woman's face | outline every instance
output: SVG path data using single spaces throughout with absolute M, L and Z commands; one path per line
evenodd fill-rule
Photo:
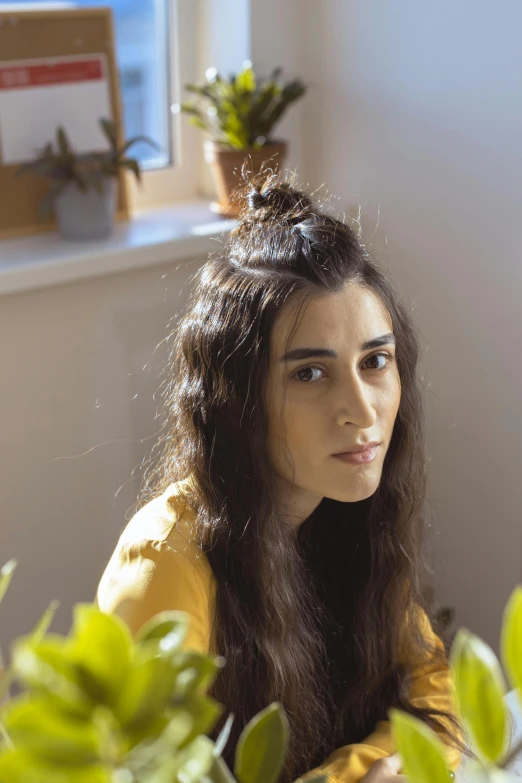
M 395 358 L 391 318 L 378 296 L 352 281 L 342 291 L 315 296 L 301 310 L 299 325 L 287 346 L 287 335 L 295 320 L 298 303 L 288 302 L 273 326 L 270 345 L 270 368 L 266 391 L 269 420 L 268 448 L 270 457 L 280 482 L 281 498 L 294 524 L 299 524 L 313 511 L 324 497 L 346 502 L 360 501 L 372 495 L 379 485 L 384 459 L 390 443 L 401 396 L 401 385 Z M 340 459 L 336 454 L 356 450 L 358 445 L 376 441 L 379 445 L 372 461 L 358 464 Z M 284 437 L 294 467 L 284 458 Z M 383 338 L 379 347 L 365 345 L 378 338 Z

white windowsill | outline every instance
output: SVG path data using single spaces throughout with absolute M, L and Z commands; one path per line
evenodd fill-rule
M 224 220 L 210 211 L 208 200 L 198 199 L 147 210 L 137 211 L 128 222 L 117 222 L 112 236 L 106 240 L 79 242 L 64 240 L 57 232 L 36 234 L 26 237 L 0 240 L 0 294 L 7 294 L 135 269 L 206 254 L 219 248 L 219 243 L 236 224 L 234 220 Z

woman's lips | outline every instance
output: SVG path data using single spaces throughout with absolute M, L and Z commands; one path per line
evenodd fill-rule
M 373 461 L 381 444 L 376 444 L 365 451 L 357 452 L 350 452 L 332 455 L 336 458 L 344 462 L 356 464 L 365 464 Z

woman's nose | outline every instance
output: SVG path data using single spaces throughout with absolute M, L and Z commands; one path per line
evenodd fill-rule
M 351 423 L 356 425 L 362 429 L 368 429 L 375 424 L 377 417 L 373 404 L 373 400 L 364 388 L 362 383 L 351 385 L 348 391 L 344 387 L 344 392 L 340 398 L 336 412 L 337 423 L 341 426 Z

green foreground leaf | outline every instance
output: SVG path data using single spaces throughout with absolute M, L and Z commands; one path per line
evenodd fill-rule
M 79 768 L 75 766 L 49 764 L 39 759 L 24 748 L 16 748 L 0 753 L 0 783 L 112 783 L 110 771 L 99 765 L 85 766 Z
M 89 604 L 77 604 L 74 609 L 74 620 L 71 638 L 67 646 L 68 653 L 94 683 L 96 690 L 90 696 L 110 705 L 115 704 L 119 697 L 122 687 L 128 676 L 131 664 L 131 656 L 132 638 L 127 625 L 117 616 L 107 614 Z
M 242 783 L 275 783 L 279 777 L 283 767 L 288 745 L 288 720 L 284 711 L 278 702 L 274 702 L 251 719 L 242 731 L 237 744 L 234 768 L 234 775 Z
M 451 649 L 450 662 L 454 676 L 456 694 L 462 718 L 468 729 L 476 751 L 486 762 L 496 763 L 502 759 L 506 751 L 508 720 L 507 710 L 504 700 L 506 690 L 501 667 L 491 648 L 479 638 L 466 629 L 460 629 L 457 633 Z
M 22 747 L 43 762 L 79 766 L 89 765 L 99 763 L 99 738 L 98 734 L 90 721 L 74 719 L 70 716 L 53 710 L 47 698 L 25 695 L 11 702 L 4 717 L 4 725 L 15 746 Z
M 522 692 L 522 586 L 517 586 L 511 595 L 504 610 L 501 637 L 501 653 L 502 661 L 511 684 L 514 688 L 519 690 L 519 697 Z
M 388 713 L 390 717 L 392 732 L 397 750 L 401 758 L 405 774 L 415 783 L 451 783 L 451 778 L 446 761 L 443 743 L 433 730 L 421 720 L 398 709 L 390 709 Z

